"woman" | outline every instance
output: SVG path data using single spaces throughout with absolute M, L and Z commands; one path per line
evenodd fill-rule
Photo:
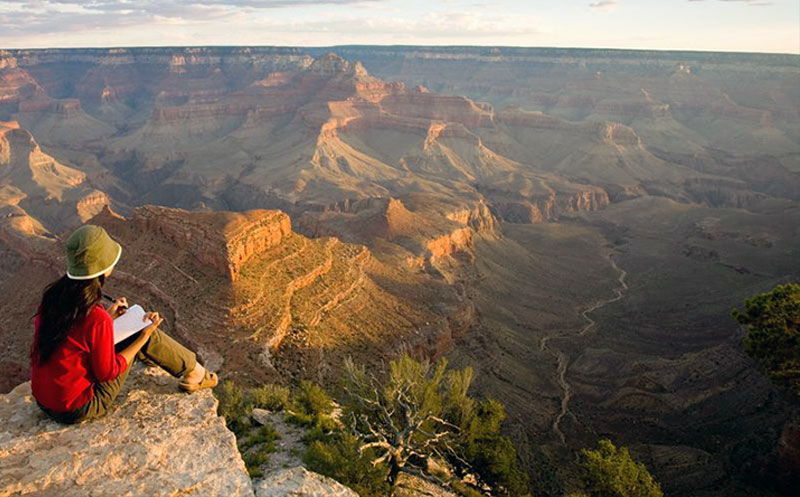
M 127 303 L 122 297 L 106 310 L 101 304 L 103 286 L 121 256 L 121 248 L 101 227 L 86 225 L 75 231 L 66 242 L 67 273 L 45 289 L 35 320 L 34 342 L 31 349 L 32 393 L 42 410 L 56 421 L 71 424 L 102 416 L 108 411 L 120 391 L 135 358 L 154 363 L 181 380 L 179 386 L 188 393 L 215 386 L 218 381 L 217 375 L 207 371 L 196 360 L 196 355 L 157 328 L 164 320 L 155 312 L 148 313 L 145 318 L 153 321 L 119 351 L 115 350 L 113 334 L 113 318 L 123 314 Z

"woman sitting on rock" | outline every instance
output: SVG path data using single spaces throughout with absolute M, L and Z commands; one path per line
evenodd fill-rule
M 132 339 L 121 342 L 127 345 L 117 352 L 114 344 L 113 319 L 124 313 L 127 303 L 124 298 L 118 299 L 106 310 L 101 304 L 103 286 L 121 256 L 121 246 L 110 238 L 102 227 L 87 225 L 75 231 L 66 242 L 67 273 L 45 289 L 35 321 L 35 334 L 31 350 L 32 392 L 42 410 L 56 421 L 71 424 L 102 416 L 108 411 L 120 391 L 135 358 L 156 364 L 180 380 L 180 389 L 190 392 L 215 386 L 218 381 L 217 375 L 207 371 L 196 360 L 195 354 L 158 329 L 163 320 L 156 312 L 148 313 L 144 319 L 153 321 Z

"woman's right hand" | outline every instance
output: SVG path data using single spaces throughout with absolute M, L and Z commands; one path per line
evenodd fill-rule
M 143 321 L 151 320 L 151 324 L 142 329 L 139 333 L 136 339 L 120 352 L 127 362 L 127 364 L 132 364 L 136 356 L 140 351 L 148 342 L 153 333 L 164 320 L 155 312 L 145 313 Z
M 162 324 L 163 320 L 157 312 L 147 312 L 143 318 L 143 320 L 148 321 L 148 320 L 153 322 L 142 330 L 142 336 L 148 337 Z

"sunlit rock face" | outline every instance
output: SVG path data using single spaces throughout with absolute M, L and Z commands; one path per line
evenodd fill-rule
M 255 497 L 286 497 L 290 496 L 307 497 L 359 497 L 354 491 L 329 478 L 307 470 L 300 466 L 272 473 L 255 483 Z
M 201 262 L 217 268 L 233 282 L 238 278 L 240 269 L 252 256 L 266 251 L 278 245 L 292 233 L 290 218 L 285 213 L 278 211 L 248 211 L 243 213 L 225 212 L 189 212 L 154 206 L 146 206 L 136 210 L 132 220 L 142 231 L 158 234 L 174 242 L 178 249 L 189 251 Z
M 114 411 L 104 417 L 84 424 L 67 426 L 58 424 L 45 417 L 32 397 L 29 383 L 21 384 L 9 393 L 0 396 L 0 420 L 3 432 L 0 436 L 0 495 L 49 495 L 72 496 L 99 495 L 132 495 L 171 496 L 176 494 L 197 496 L 246 497 L 253 495 L 252 486 L 235 443 L 235 437 L 216 413 L 217 402 L 208 390 L 191 395 L 178 391 L 177 380 L 158 370 L 136 367 L 130 374 Z
M 18 236 L 37 236 L 49 231 L 57 232 L 65 228 L 75 227 L 88 220 L 110 203 L 108 196 L 91 185 L 84 172 L 61 163 L 52 156 L 45 153 L 28 130 L 22 129 L 17 121 L 0 122 L 0 210 L 6 213 L 6 226 Z

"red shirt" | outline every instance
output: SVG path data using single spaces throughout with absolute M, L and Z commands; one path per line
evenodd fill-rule
M 37 352 L 34 346 L 31 370 L 31 386 L 33 395 L 40 404 L 54 412 L 68 412 L 83 406 L 93 398 L 93 383 L 112 381 L 127 368 L 127 361 L 122 355 L 115 352 L 113 337 L 113 321 L 109 313 L 100 305 L 96 305 L 84 319 L 74 324 L 63 344 L 58 347 L 44 364 L 39 364 L 36 358 Z M 37 315 L 35 319 L 35 331 L 34 344 L 37 343 L 41 316 Z

